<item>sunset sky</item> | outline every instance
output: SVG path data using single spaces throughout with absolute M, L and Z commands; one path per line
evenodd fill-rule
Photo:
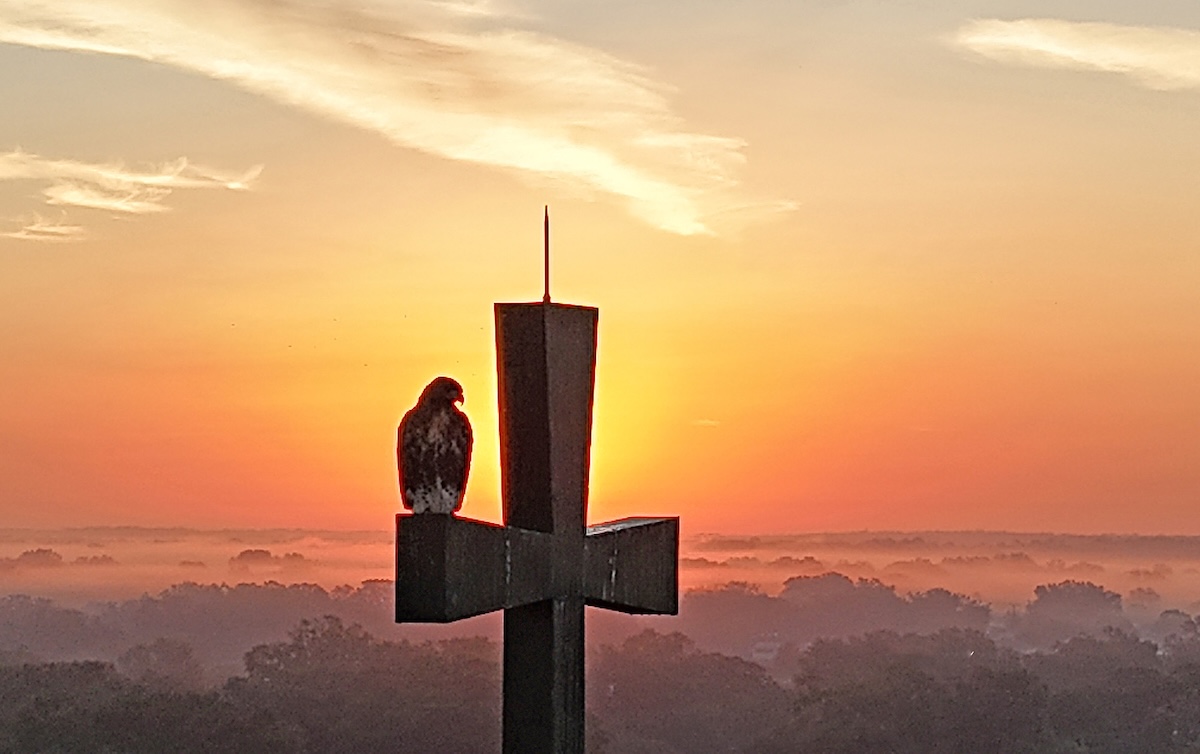
M 900 529 L 1200 533 L 1200 3 L 1190 0 L 1153 2 L 749 0 L 745 2 L 415 2 L 399 0 L 0 0 L 0 527 L 139 526 L 387 528 L 400 505 L 395 480 L 395 425 L 431 377 L 448 373 L 463 382 L 477 443 L 465 515 L 499 519 L 492 303 L 540 298 L 542 205 L 552 207 L 555 299 L 601 308 L 591 519 L 679 513 L 686 534 Z

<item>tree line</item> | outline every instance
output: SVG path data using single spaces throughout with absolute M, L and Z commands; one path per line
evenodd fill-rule
M 588 658 L 588 751 L 597 754 L 732 752 L 852 754 L 1028 753 L 1169 754 L 1200 751 L 1200 638 L 1181 638 L 1164 648 L 1119 630 L 1069 639 L 1044 652 L 1016 652 L 971 629 L 951 628 L 924 635 L 882 631 L 852 638 L 820 639 L 787 655 L 790 677 L 782 681 L 757 663 L 701 649 L 683 634 L 642 631 L 617 644 L 591 648 Z M 243 672 L 215 688 L 203 688 L 188 644 L 167 638 L 127 650 L 115 664 L 92 661 L 49 663 L 14 662 L 0 666 L 0 752 L 216 752 L 243 751 L 315 754 L 362 752 L 486 752 L 500 749 L 500 647 L 480 638 L 417 643 L 379 639 L 358 626 L 331 616 L 300 622 L 283 641 L 258 645 L 244 655 Z
M 686 593 L 678 618 L 636 618 L 600 612 L 589 616 L 590 639 L 612 644 L 646 627 L 688 634 L 701 649 L 763 661 L 757 651 L 765 645 L 777 648 L 802 647 L 820 638 L 848 637 L 883 630 L 901 633 L 931 633 L 946 627 L 979 630 L 1006 646 L 1025 651 L 1052 648 L 1056 643 L 1081 634 L 1096 635 L 1111 627 L 1160 643 L 1196 630 L 1195 618 L 1179 609 L 1148 609 L 1154 602 L 1150 590 L 1140 589 L 1132 612 L 1118 594 L 1090 582 L 1067 581 L 1039 586 L 1022 610 L 999 611 L 978 600 L 940 588 L 905 594 L 875 579 L 852 579 L 837 573 L 790 578 L 778 594 L 768 594 L 752 584 L 736 583 Z M 113 660 L 130 647 L 166 636 L 186 641 L 216 680 L 240 671 L 242 654 L 253 645 L 282 640 L 298 620 L 332 614 L 386 639 L 430 638 L 429 631 L 393 623 L 393 583 L 380 580 L 329 590 L 313 584 L 179 584 L 154 595 L 75 610 L 44 599 L 19 595 L 0 597 L 0 653 L 18 654 L 33 660 Z M 498 621 L 453 629 L 460 633 L 500 635 Z

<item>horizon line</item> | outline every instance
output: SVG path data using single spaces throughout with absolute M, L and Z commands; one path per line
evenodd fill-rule
M 1200 533 L 1156 533 L 1111 531 L 1088 533 L 1046 530 L 1026 531 L 1003 529 L 954 529 L 924 528 L 902 529 L 874 529 L 812 530 L 746 533 L 700 532 L 688 535 L 687 539 L 724 538 L 753 539 L 831 536 L 940 535 L 998 535 L 1032 537 L 1043 536 L 1101 538 L 1175 538 L 1200 539 Z M 377 529 L 279 526 L 245 527 L 213 527 L 122 524 L 103 524 L 65 527 L 0 527 L 0 540 L 9 535 L 44 533 L 151 533 L 226 534 L 250 533 L 353 535 L 394 535 L 391 526 Z

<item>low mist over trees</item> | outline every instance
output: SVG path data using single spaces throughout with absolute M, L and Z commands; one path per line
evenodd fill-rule
M 852 580 L 840 574 L 828 573 L 823 575 L 795 577 L 786 581 L 782 592 L 776 597 L 766 595 L 754 586 L 735 583 L 718 588 L 694 591 L 685 596 L 681 611 L 680 630 L 694 638 L 702 648 L 749 657 L 757 643 L 770 642 L 802 646 L 820 637 L 845 637 L 880 630 L 904 632 L 930 632 L 944 628 L 987 629 L 992 614 L 989 607 L 972 599 L 940 589 L 906 595 L 899 595 L 894 588 L 873 579 Z
M 1127 606 L 1120 595 L 1093 583 L 1071 580 L 1038 586 L 1024 609 L 997 611 L 975 599 L 940 588 L 904 594 L 876 579 L 852 579 L 836 573 L 790 578 L 778 594 L 770 595 L 751 584 L 737 583 L 689 592 L 682 599 L 680 616 L 643 621 L 626 616 L 592 615 L 589 620 L 591 640 L 614 644 L 645 627 L 684 633 L 702 650 L 750 659 L 770 668 L 820 638 L 845 638 L 875 631 L 927 634 L 948 628 L 981 631 L 1006 646 L 1022 650 L 1047 649 L 1076 636 L 1099 636 L 1112 629 L 1141 636 L 1175 652 L 1185 651 L 1198 632 L 1193 616 L 1176 608 L 1155 611 L 1150 590 L 1139 590 L 1136 605 Z M 310 584 L 177 585 L 152 596 L 77 609 L 61 607 L 52 601 L 20 595 L 0 597 L 0 658 L 12 654 L 48 661 L 97 659 L 129 664 L 142 661 L 124 654 L 141 645 L 161 662 L 167 662 L 167 644 L 149 650 L 161 639 L 185 643 L 210 686 L 241 670 L 242 655 L 254 645 L 282 640 L 299 621 L 332 614 L 383 639 L 420 638 L 422 629 L 394 625 L 391 581 L 368 581 L 359 586 L 329 590 Z
M 331 614 L 381 633 L 396 630 L 392 617 L 392 582 L 369 581 L 356 588 L 344 587 L 332 590 L 309 584 L 283 585 L 279 583 L 226 585 L 179 584 L 151 597 L 95 606 L 87 611 L 60 607 L 51 601 L 19 595 L 0 597 L 0 652 L 18 651 L 43 660 L 103 659 L 113 661 L 136 645 L 149 645 L 160 639 L 173 639 L 188 644 L 197 661 L 207 667 L 227 666 L 230 673 L 238 671 L 244 651 L 256 644 L 281 639 L 301 620 Z
M 794 752 L 820 754 L 1053 754 L 1084 751 L 1096 754 L 1182 754 L 1200 749 L 1200 665 L 1157 653 L 1153 644 L 1121 632 L 1071 639 L 1050 651 L 1024 654 L 1000 646 L 977 630 L 947 629 L 928 635 L 878 632 L 854 638 L 818 640 L 794 657 L 790 680 L 779 683 L 753 662 L 699 650 L 686 636 L 648 631 L 588 653 L 589 752 L 604 754 L 708 752 Z M 259 645 L 244 656 L 244 672 L 213 691 L 166 690 L 155 672 L 136 682 L 105 662 L 0 665 L 0 752 L 269 752 L 313 754 L 351 752 L 483 752 L 500 750 L 500 646 L 483 639 L 416 643 L 383 641 L 332 616 L 298 624 L 285 641 Z M 180 660 L 176 647 L 161 645 L 159 653 Z
M 1153 611 L 1154 595 L 1143 589 L 1132 609 L 1120 595 L 1090 582 L 1068 580 L 1039 586 L 1022 609 L 998 611 L 979 601 L 941 588 L 903 594 L 880 581 L 825 574 L 791 578 L 776 595 L 739 583 L 687 593 L 678 619 L 655 619 L 667 630 L 649 631 L 632 616 L 593 615 L 588 658 L 588 752 L 619 754 L 700 752 L 929 753 L 949 752 L 1132 753 L 1200 752 L 1200 634 L 1195 617 L 1177 608 Z M 392 584 L 381 581 L 331 590 L 312 585 L 178 585 L 153 596 L 75 610 L 24 595 L 0 598 L 0 752 L 252 751 L 256 752 L 497 751 L 500 732 L 500 647 L 486 637 L 429 641 L 392 621 Z

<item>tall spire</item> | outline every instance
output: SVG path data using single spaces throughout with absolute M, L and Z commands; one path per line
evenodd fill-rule
M 550 291 L 550 251 L 549 222 L 548 205 L 546 205 L 544 219 L 544 290 L 543 303 L 547 304 L 551 302 Z

